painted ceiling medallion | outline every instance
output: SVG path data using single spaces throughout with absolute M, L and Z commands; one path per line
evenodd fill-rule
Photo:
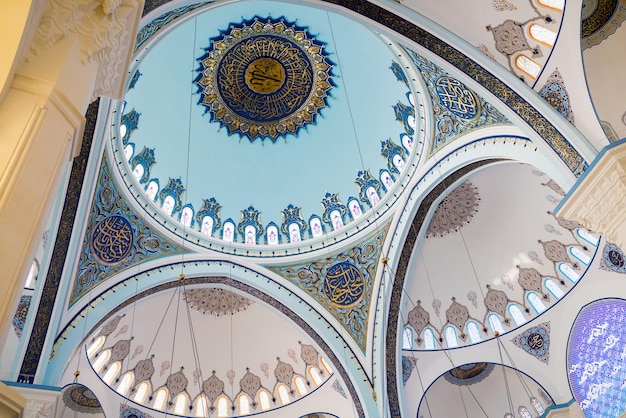
M 203 313 L 218 316 L 229 314 L 232 315 L 238 312 L 246 310 L 252 302 L 248 299 L 244 297 L 224 289 L 218 288 L 202 288 L 198 289 L 193 289 L 185 291 L 185 297 L 190 307 Z
M 470 363 L 452 369 L 444 374 L 444 378 L 451 383 L 460 386 L 472 385 L 485 379 L 494 369 L 494 364 L 490 363 Z
M 300 27 L 281 18 L 277 19 L 256 17 L 237 25 L 233 25 L 219 36 L 211 40 L 211 45 L 200 59 L 200 73 L 195 82 L 201 95 L 201 103 L 211 115 L 211 120 L 225 126 L 230 134 L 236 133 L 251 140 L 269 138 L 274 142 L 279 137 L 297 133 L 300 128 L 315 122 L 315 117 L 321 109 L 327 106 L 326 98 L 332 85 L 331 76 L 332 65 L 324 51 L 324 44 L 311 37 L 306 28 Z
M 470 222 L 473 217 L 478 211 L 480 198 L 478 190 L 471 182 L 465 181 L 444 198 L 435 211 L 428 227 L 426 234 L 426 238 L 441 237 L 457 231 L 462 227 Z
M 78 412 L 93 414 L 103 413 L 103 411 L 100 403 L 96 397 L 90 389 L 83 385 L 78 383 L 72 383 L 64 388 L 62 392 L 62 399 L 66 407 L 73 411 Z

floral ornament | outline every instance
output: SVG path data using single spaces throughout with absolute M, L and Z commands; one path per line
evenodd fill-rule
M 451 233 L 456 232 L 462 227 L 470 222 L 473 217 L 477 212 L 480 199 L 477 188 L 470 181 L 465 181 L 446 196 L 437 207 L 428 227 L 426 234 L 427 238 L 437 237 L 442 237 Z

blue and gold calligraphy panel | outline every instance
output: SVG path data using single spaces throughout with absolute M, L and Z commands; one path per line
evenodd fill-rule
M 133 231 L 129 221 L 124 216 L 114 215 L 103 219 L 95 226 L 91 236 L 91 250 L 95 258 L 102 264 L 115 264 L 125 259 L 130 253 L 133 242 Z
M 480 113 L 480 103 L 478 98 L 475 93 L 467 88 L 464 84 L 457 80 L 448 76 L 441 76 L 434 83 L 436 93 L 443 106 L 457 116 L 466 119 L 475 119 Z
M 389 223 L 365 238 L 349 249 L 328 257 L 302 263 L 279 266 L 265 266 L 270 270 L 292 282 L 310 295 L 339 321 L 362 350 L 365 351 L 366 343 L 368 320 L 373 284 L 375 279 L 384 240 L 389 227 Z

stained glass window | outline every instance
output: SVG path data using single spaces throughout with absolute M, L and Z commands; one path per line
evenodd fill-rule
M 401 172 L 405 169 L 406 164 L 404 160 L 398 154 L 394 154 L 393 159 L 393 163 L 396 168 Z
M 410 136 L 406 134 L 402 134 L 401 137 L 401 142 L 402 144 L 409 152 L 412 151 L 413 147 L 413 140 Z
M 354 220 L 362 216 L 362 210 L 360 204 L 354 199 L 353 199 L 348 202 L 349 209 Z
M 529 26 L 529 31 L 531 38 L 548 46 L 551 47 L 553 46 L 556 40 L 557 33 L 539 24 L 534 23 Z
M 537 398 L 532 397 L 530 400 L 533 407 L 537 413 L 541 415 L 542 414 L 546 411 L 545 410 L 542 405 L 538 400 Z
M 521 418 L 532 418 L 532 416 L 526 407 L 522 406 L 520 406 L 518 410 L 519 414 Z
M 518 305 L 514 304 L 510 304 L 508 309 L 511 316 L 516 325 L 519 326 L 523 324 L 527 321 L 522 311 Z
M 257 232 L 255 227 L 251 225 L 247 225 L 244 229 L 245 240 L 245 244 L 250 245 L 256 245 L 256 236 Z
M 342 218 L 340 212 L 337 210 L 333 210 L 330 215 L 333 227 L 333 230 L 338 230 L 340 229 L 344 226 Z
M 444 333 L 445 334 L 446 344 L 448 348 L 453 348 L 458 346 L 458 339 L 455 328 L 452 326 L 446 326 Z
M 476 343 L 481 341 L 482 340 L 478 326 L 475 322 L 471 321 L 467 323 L 467 329 L 469 337 L 471 343 Z
M 424 348 L 427 349 L 434 349 L 436 348 L 435 337 L 434 333 L 430 328 L 426 328 L 423 332 Z
M 269 245 L 274 245 L 278 244 L 278 230 L 276 226 L 270 225 L 272 226 L 268 226 L 267 231 L 267 241 Z
M 369 202 L 372 207 L 376 206 L 380 201 L 378 194 L 374 188 L 374 187 L 369 186 L 366 190 L 366 194 L 368 198 Z
M 143 176 L 144 172 L 144 168 L 142 164 L 137 164 L 134 169 L 133 172 L 133 176 L 134 176 L 136 180 L 138 180 Z
M 148 186 L 146 189 L 146 193 L 148 197 L 152 200 L 154 200 L 159 189 L 157 182 L 153 180 L 149 182 Z
M 322 236 L 323 234 L 321 222 L 319 218 L 315 217 L 310 220 L 310 226 L 313 238 L 316 238 Z
M 187 206 L 183 208 L 181 215 L 181 222 L 185 227 L 190 228 L 193 217 L 193 210 L 191 207 Z
M 233 223 L 231 222 L 225 222 L 223 228 L 223 230 L 222 237 L 224 241 L 232 242 L 234 239 L 234 230 L 235 228 Z
M 403 331 L 403 344 L 402 348 L 405 349 L 409 350 L 413 348 L 413 332 L 411 328 L 409 327 L 405 327 Z
M 204 216 L 202 220 L 201 233 L 201 234 L 206 236 L 210 236 L 212 235 L 213 223 L 213 218 L 210 216 Z
M 175 204 L 174 198 L 172 196 L 168 195 L 166 197 L 163 202 L 162 209 L 169 215 L 171 215 Z
M 300 227 L 296 222 L 289 224 L 289 228 L 288 226 L 290 241 L 292 243 L 296 243 L 301 241 Z
M 501 320 L 500 319 L 496 314 L 489 314 L 488 317 L 488 321 L 491 328 L 494 333 L 497 332 L 501 334 L 505 332 L 504 331 Z
M 388 191 L 393 187 L 394 183 L 393 179 L 387 170 L 381 172 L 380 176 L 380 180 L 383 185 L 384 186 L 386 191 Z
M 515 58 L 515 64 L 518 69 L 532 78 L 536 79 L 539 74 L 541 70 L 541 66 L 535 61 L 522 53 Z

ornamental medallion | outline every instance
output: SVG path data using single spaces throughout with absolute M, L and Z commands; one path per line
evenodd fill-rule
M 218 37 L 211 40 L 211 45 L 200 59 L 199 74 L 195 82 L 199 89 L 202 104 L 211 115 L 211 120 L 225 126 L 230 134 L 236 133 L 253 141 L 257 138 L 275 140 L 280 136 L 297 133 L 300 128 L 315 122 L 315 117 L 327 104 L 326 99 L 332 86 L 331 75 L 332 66 L 324 51 L 324 44 L 311 37 L 305 28 L 299 27 L 282 19 L 256 18 L 233 26 Z
M 440 76 L 435 82 L 435 90 L 443 106 L 455 115 L 464 119 L 473 119 L 480 115 L 481 111 L 479 99 L 474 92 L 467 88 L 464 84 L 457 80 L 448 76 Z
M 348 262 L 341 262 L 333 265 L 327 271 L 323 287 L 323 292 L 334 305 L 341 308 L 348 308 L 357 305 L 363 297 L 364 293 L 364 287 L 365 283 L 363 275 L 356 266 Z
M 92 253 L 100 263 L 107 265 L 118 263 L 127 257 L 132 249 L 133 241 L 133 232 L 131 224 L 124 216 L 114 215 L 102 219 L 95 227 L 92 233 L 90 243 Z

